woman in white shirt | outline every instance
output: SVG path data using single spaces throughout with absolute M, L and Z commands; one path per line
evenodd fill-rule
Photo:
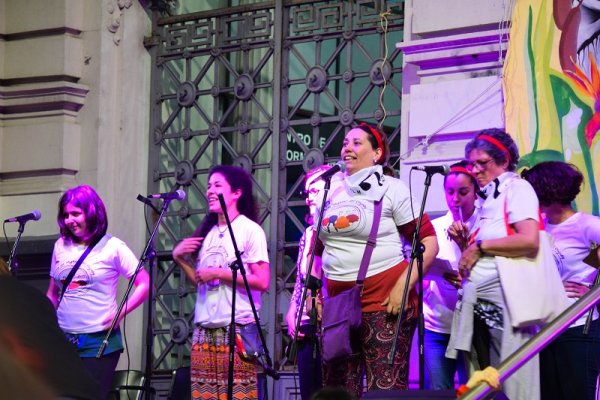
M 238 272 L 236 282 L 235 325 L 236 331 L 255 323 L 250 301 L 250 295 L 258 312 L 260 308 L 261 293 L 268 289 L 270 277 L 269 263 L 265 233 L 256 221 L 256 211 L 252 188 L 252 178 L 243 168 L 232 166 L 214 166 L 209 173 L 206 195 L 208 202 L 208 213 L 201 225 L 192 236 L 181 241 L 173 250 L 173 257 L 189 279 L 197 288 L 195 311 L 195 328 L 193 333 L 191 355 L 191 385 L 192 399 L 225 398 L 228 388 L 229 335 L 231 318 L 233 273 L 229 265 L 236 260 L 235 250 L 218 196 L 222 194 L 238 249 L 241 255 L 251 293 L 246 292 L 243 277 Z M 241 356 L 242 350 L 237 342 L 234 358 L 233 390 L 237 399 L 257 399 L 256 363 Z
M 383 174 L 389 157 L 389 145 L 385 134 L 376 127 L 363 123 L 347 131 L 341 150 L 341 157 L 345 165 L 345 172 L 337 172 L 331 179 L 331 187 L 324 213 L 319 241 L 315 252 L 321 262 L 328 296 L 334 296 L 355 286 L 361 262 L 374 221 L 375 204 L 380 201 L 382 211 L 376 237 L 376 243 L 368 265 L 361 298 L 362 324 L 358 332 L 352 332 L 350 340 L 353 353 L 349 358 L 331 362 L 324 366 L 324 386 L 345 387 L 359 398 L 363 391 L 363 375 L 366 370 L 367 390 L 407 390 L 410 346 L 416 322 L 416 292 L 414 287 L 418 278 L 416 267 L 407 283 L 408 265 L 402 254 L 401 235 L 410 241 L 417 225 L 415 217 L 412 212 L 410 192 L 404 183 L 398 179 Z M 425 213 L 419 235 L 425 250 L 423 257 L 425 273 L 437 253 L 438 248 L 433 227 Z M 399 330 L 396 353 L 392 365 L 388 365 L 387 358 L 393 343 L 394 334 L 405 285 L 409 293 Z M 323 319 L 327 317 L 327 311 L 323 309 Z
M 58 323 L 67 337 L 76 347 L 85 367 L 98 382 L 100 387 L 100 398 L 105 399 L 112 386 L 113 375 L 123 347 L 119 325 L 125 316 L 141 304 L 147 298 L 149 290 L 149 275 L 141 268 L 134 281 L 134 288 L 123 307 L 101 358 L 97 360 L 96 356 L 117 312 L 116 295 L 120 276 L 130 279 L 134 274 L 139 261 L 124 242 L 106 233 L 108 224 L 105 207 L 100 197 L 90 186 L 84 185 L 70 189 L 64 193 L 59 201 L 59 209 L 57 220 L 60 230 L 60 237 L 54 245 L 50 275 L 51 277 L 47 295 L 57 310 Z M 82 255 L 89 246 L 94 246 L 76 271 L 68 287 L 64 287 L 66 278 Z
M 600 252 L 600 217 L 576 211 L 572 204 L 579 192 L 583 181 L 583 175 L 574 165 L 556 161 L 549 161 L 540 163 L 522 173 L 522 177 L 532 185 L 539 199 L 541 208 L 546 217 L 546 231 L 552 235 L 554 243 L 554 255 L 566 292 L 572 303 L 588 292 L 596 277 Z M 583 316 L 545 348 L 540 354 L 541 393 L 544 400 L 561 400 L 574 399 L 591 400 L 596 399 L 597 379 L 600 369 L 600 322 L 597 309 L 593 308 L 592 321 L 587 335 L 582 334 L 587 315 Z
M 450 341 L 446 355 L 456 358 L 458 350 L 477 357 L 476 369 L 483 369 L 489 365 L 496 367 L 537 332 L 537 327 L 513 328 L 506 304 L 504 290 L 512 282 L 500 279 L 495 256 L 515 257 L 536 255 L 539 247 L 539 205 L 533 187 L 515 173 L 519 158 L 517 146 L 508 134 L 498 128 L 480 131 L 465 147 L 465 156 L 481 190 L 479 194 L 483 199 L 475 225 L 472 230 L 458 220 L 448 231 L 458 241 L 470 234 L 473 243 L 465 248 L 459 261 L 459 270 L 463 278 L 461 299 L 457 305 Z M 538 357 L 534 357 L 503 383 L 503 391 L 510 399 L 539 400 L 539 370 Z M 514 229 L 514 234 L 508 235 L 508 228 Z
M 451 359 L 444 356 L 449 341 L 452 321 L 460 284 L 460 278 L 458 274 L 458 263 L 462 250 L 468 243 L 461 243 L 460 247 L 448 234 L 448 230 L 454 221 L 463 221 L 470 229 L 473 225 L 477 216 L 475 204 L 477 196 L 478 186 L 475 177 L 466 169 L 467 161 L 462 161 L 451 166 L 448 174 L 444 179 L 444 192 L 449 211 L 444 215 L 431 221 L 435 229 L 440 250 L 430 270 L 424 279 L 424 310 L 425 332 L 424 338 L 425 350 L 425 373 L 424 380 L 425 388 L 437 390 L 454 388 L 454 375 L 458 372 L 458 383 L 466 383 L 467 373 L 464 363 L 460 360 Z

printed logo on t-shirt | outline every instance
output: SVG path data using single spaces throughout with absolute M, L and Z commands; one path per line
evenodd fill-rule
M 83 293 L 93 281 L 93 272 L 85 262 L 84 262 L 75 273 L 67 289 L 68 292 L 72 294 L 76 293 Z M 67 260 L 57 267 L 57 275 L 60 277 L 61 287 L 63 287 L 66 279 L 75 264 L 77 260 Z
M 355 205 L 351 205 L 346 203 L 341 203 L 339 204 L 332 204 L 322 222 L 322 228 L 328 232 L 339 232 L 348 233 L 363 229 L 365 224 L 364 210 Z
M 219 245 L 212 245 L 204 251 L 200 260 L 198 268 L 224 268 L 228 265 L 226 258 L 226 250 L 223 246 Z M 208 290 L 215 290 L 220 284 L 218 278 L 206 283 L 206 285 Z
M 565 271 L 565 267 L 564 262 L 565 257 L 557 247 L 553 247 L 552 250 L 553 256 L 558 269 L 560 274 L 561 274 Z

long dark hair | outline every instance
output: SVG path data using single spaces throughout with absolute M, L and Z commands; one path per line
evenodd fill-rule
M 213 174 L 218 173 L 222 175 L 230 186 L 232 191 L 241 190 L 241 195 L 237 201 L 237 208 L 240 214 L 244 215 L 252 221 L 257 222 L 257 215 L 256 204 L 252 190 L 253 187 L 251 175 L 243 169 L 235 166 L 218 165 L 211 168 L 208 175 L 208 180 Z M 208 213 L 198 228 L 194 231 L 193 236 L 201 237 L 205 237 L 212 228 L 218 221 L 218 215 L 212 211 Z
M 106 234 L 108 223 L 106 211 L 104 203 L 94 189 L 87 185 L 82 185 L 67 190 L 61 197 L 58 204 L 57 222 L 59 226 L 61 236 L 75 242 L 79 242 L 81 239 L 74 236 L 65 224 L 64 219 L 65 215 L 64 210 L 66 205 L 70 203 L 77 207 L 81 208 L 85 217 L 86 227 L 88 234 L 82 241 L 91 242 L 99 240 Z

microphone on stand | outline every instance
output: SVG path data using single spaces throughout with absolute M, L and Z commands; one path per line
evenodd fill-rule
M 181 189 L 178 190 L 173 192 L 162 193 L 156 194 L 151 194 L 145 197 L 152 199 L 176 200 L 184 200 L 186 197 L 186 193 Z
M 24 223 L 28 221 L 33 220 L 38 221 L 41 217 L 41 212 L 37 210 L 35 210 L 30 213 L 18 216 L 11 218 L 5 219 L 4 222 L 15 222 Z
M 340 160 L 330 169 L 321 174 L 320 174 L 318 179 L 327 180 L 331 178 L 335 173 L 340 172 L 344 172 L 346 168 L 345 163 L 344 161 Z
M 432 175 L 436 173 L 439 173 L 445 176 L 449 173 L 450 169 L 448 165 L 442 164 L 444 165 L 439 165 L 433 166 L 435 165 L 425 166 L 413 166 L 412 169 L 417 169 L 415 170 L 423 171 L 430 175 Z

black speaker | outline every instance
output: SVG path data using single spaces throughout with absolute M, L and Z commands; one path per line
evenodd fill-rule
M 390 400 L 403 399 L 422 400 L 445 399 L 451 399 L 456 400 L 456 392 L 450 389 L 448 390 L 405 390 L 383 391 L 368 391 L 361 399 L 382 400 Z

